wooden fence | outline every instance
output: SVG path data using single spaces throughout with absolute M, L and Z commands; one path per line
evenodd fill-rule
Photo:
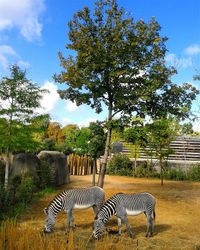
M 67 161 L 70 175 L 89 175 L 93 173 L 93 160 L 89 157 L 85 155 L 83 156 L 76 155 L 74 154 L 70 154 L 69 156 L 68 154 Z

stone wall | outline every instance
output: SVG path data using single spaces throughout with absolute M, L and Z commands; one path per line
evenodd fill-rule
M 11 166 L 9 178 L 11 179 L 16 176 L 27 176 L 27 175 L 35 177 L 36 179 L 40 178 L 38 174 L 42 167 L 46 167 L 46 168 L 50 169 L 51 178 L 53 185 L 57 186 L 69 183 L 69 173 L 68 171 L 66 155 L 60 152 L 54 151 L 42 151 L 37 155 L 36 155 L 28 153 L 22 153 L 14 155 Z M 41 164 L 44 162 L 46 164 Z

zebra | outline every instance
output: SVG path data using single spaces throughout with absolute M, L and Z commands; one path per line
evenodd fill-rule
M 67 233 L 71 225 L 73 230 L 75 229 L 74 219 L 72 211 L 74 209 L 82 209 L 92 207 L 96 216 L 101 207 L 104 203 L 105 199 L 105 193 L 103 189 L 97 186 L 87 188 L 83 188 L 71 189 L 63 191 L 56 196 L 55 197 L 50 203 L 47 208 L 43 210 L 47 217 L 46 220 L 44 227 L 44 233 L 48 233 L 52 231 L 55 223 L 56 217 L 57 214 L 62 210 L 64 210 L 67 214 Z
M 128 220 L 127 215 L 137 215 L 143 213 L 146 215 L 147 221 L 147 231 L 145 237 L 149 237 L 153 235 L 153 228 L 154 226 L 153 219 L 155 220 L 155 207 L 156 201 L 154 197 L 149 193 L 145 193 L 131 194 L 127 194 L 119 193 L 114 195 L 109 199 L 106 202 L 101 208 L 94 221 L 93 232 L 93 236 L 96 240 L 102 235 L 105 225 L 111 216 L 113 215 L 117 216 L 118 226 L 118 235 L 121 235 L 121 231 L 122 219 L 126 225 L 127 230 L 130 237 L 133 237 Z M 153 218 L 152 217 L 153 214 Z

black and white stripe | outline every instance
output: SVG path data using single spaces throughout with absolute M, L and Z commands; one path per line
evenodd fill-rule
M 150 193 L 128 194 L 124 194 L 120 193 L 114 195 L 104 204 L 95 218 L 93 234 L 94 238 L 99 238 L 101 235 L 107 222 L 112 215 L 116 215 L 118 219 L 118 233 L 121 234 L 121 223 L 122 221 L 126 224 L 127 230 L 130 236 L 132 236 L 132 233 L 130 229 L 130 224 L 129 226 L 127 215 L 137 215 L 141 213 L 145 213 L 147 220 L 147 230 L 146 237 L 152 236 L 153 232 L 153 221 L 152 214 L 155 220 L 155 206 L 156 202 L 154 197 Z
M 97 214 L 104 202 L 105 198 L 105 193 L 103 189 L 99 187 L 95 186 L 94 187 L 86 188 L 74 189 L 66 190 L 58 194 L 50 203 L 47 208 L 44 209 L 45 214 L 47 215 L 46 222 L 44 227 L 44 231 L 47 232 L 51 232 L 55 223 L 56 217 L 57 214 L 62 210 L 66 211 L 67 215 L 67 222 L 68 220 L 67 226 L 67 230 L 69 229 L 70 225 L 71 225 L 73 229 L 75 228 L 74 221 L 74 219 L 72 211 L 74 209 L 82 209 L 86 208 L 93 207 L 93 208 L 95 215 Z

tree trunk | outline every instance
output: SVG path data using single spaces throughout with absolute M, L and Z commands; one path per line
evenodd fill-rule
M 163 186 L 163 165 L 162 158 L 160 158 L 160 169 L 161 167 L 160 172 L 161 186 Z
M 134 150 L 134 170 L 133 177 L 136 173 L 137 175 L 136 171 L 137 173 L 137 156 L 136 145 L 134 145 L 135 149 Z
M 6 154 L 6 163 L 5 170 L 5 174 L 4 187 L 6 191 L 8 188 L 9 173 L 10 163 L 10 151 L 8 146 Z
M 98 182 L 98 186 L 102 188 L 103 188 L 104 182 L 106 171 L 106 167 L 109 154 L 110 148 L 111 139 L 111 135 L 112 131 L 111 124 L 109 124 L 110 121 L 112 121 L 112 108 L 109 108 L 108 120 L 108 130 L 106 140 L 106 142 L 104 154 L 103 161 L 101 165 L 99 175 Z
M 111 133 L 112 129 L 110 128 L 108 128 L 107 138 L 106 139 L 106 143 L 104 155 L 100 170 L 99 174 L 98 185 L 98 186 L 103 188 L 105 175 L 106 173 L 106 167 L 109 154 L 110 145 L 111 139 Z
M 92 185 L 95 186 L 95 181 L 96 169 L 96 165 L 97 167 L 96 161 L 97 161 L 95 157 L 93 160 L 93 174 Z

